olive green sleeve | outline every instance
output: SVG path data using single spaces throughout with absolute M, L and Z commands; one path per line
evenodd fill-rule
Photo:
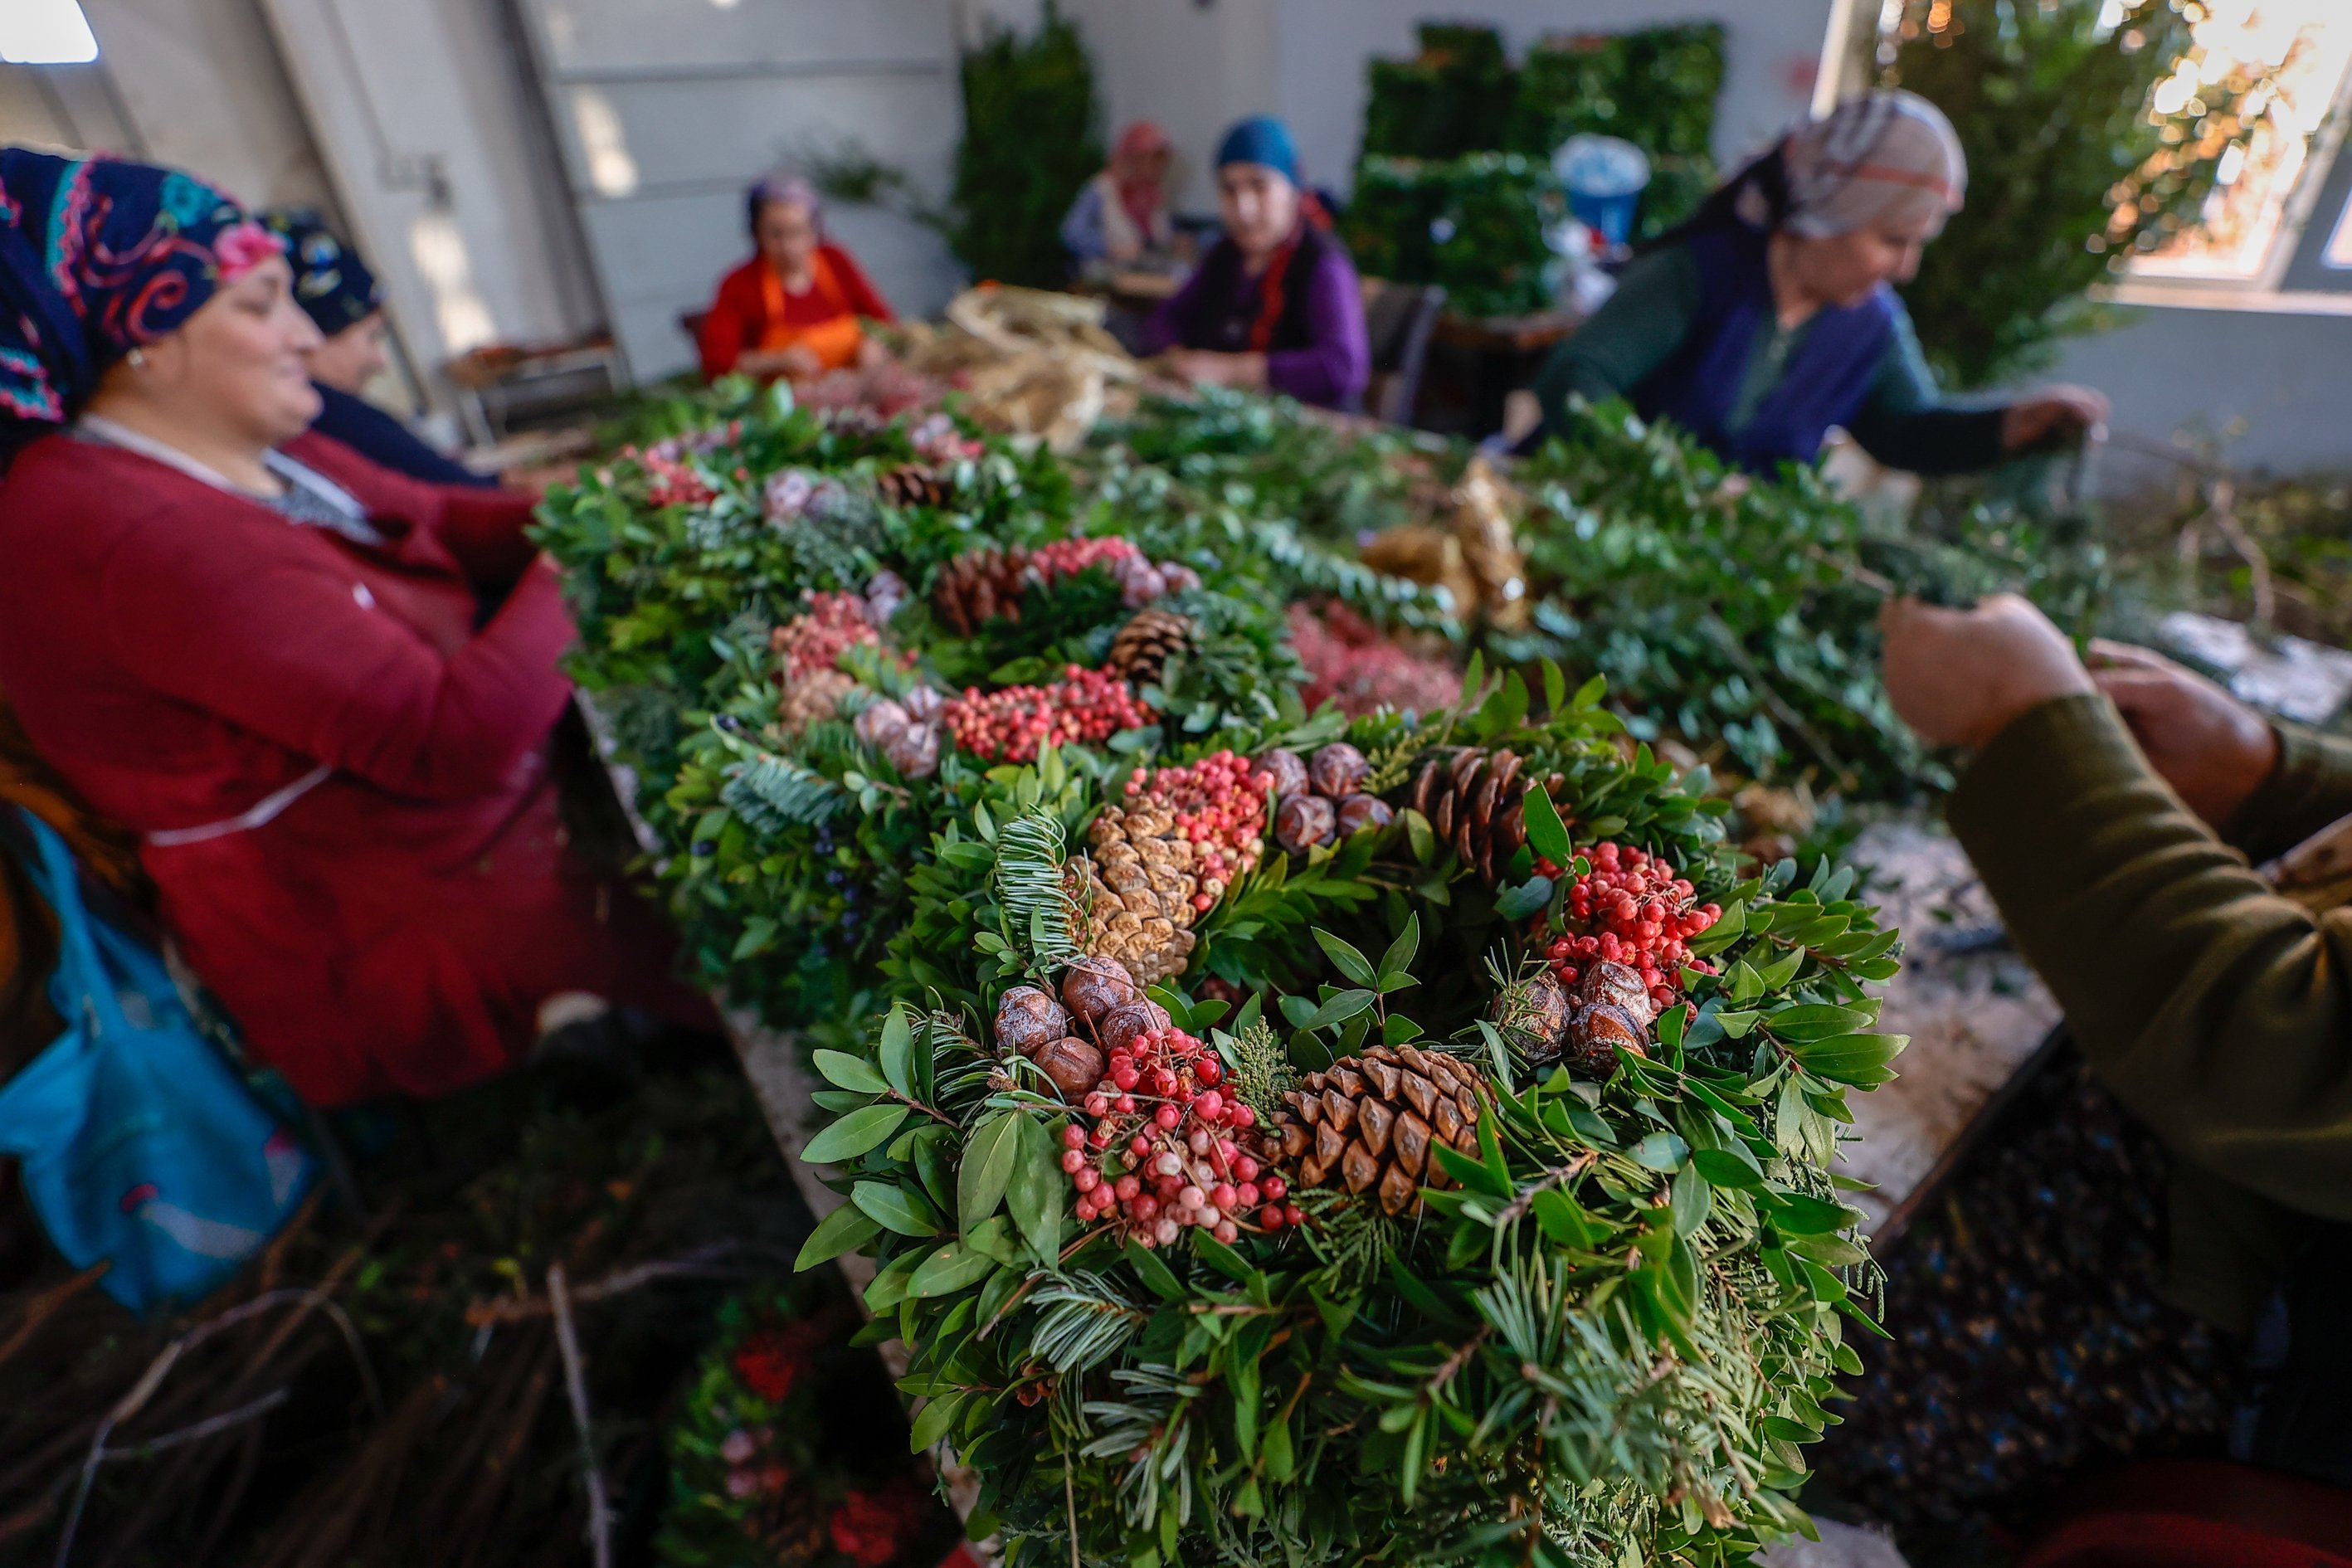
M 2278 856 L 2352 813 L 2352 742 L 2322 735 L 2297 726 L 2283 723 L 2276 726 L 2281 755 L 2273 773 L 2227 824 L 2222 837 L 2258 864 Z
M 1564 430 L 1568 398 L 1576 395 L 1593 404 L 1627 395 L 1683 344 L 1698 310 L 1699 283 L 1696 261 L 1686 247 L 1677 245 L 1640 257 L 1627 267 L 1609 300 L 1554 350 L 1533 384 L 1549 431 Z
M 2103 696 L 2082 696 L 2045 703 L 2012 723 L 1980 752 L 1948 802 L 1948 815 L 2022 952 L 2049 985 L 2096 1072 L 2181 1158 L 2307 1215 L 2352 1219 L 2352 910 L 2315 918 L 2277 894 L 2198 821 L 2147 764 L 2118 714 Z
M 1996 466 L 2003 457 L 2000 408 L 1956 406 L 1944 402 L 1908 316 L 1898 301 L 1894 308 L 1894 334 L 1862 410 L 1848 424 L 1848 432 L 1875 460 L 1888 467 L 1922 475 L 1980 470 Z

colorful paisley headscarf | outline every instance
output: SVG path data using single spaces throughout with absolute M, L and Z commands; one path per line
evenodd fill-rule
M 373 274 L 352 248 L 342 242 L 314 210 L 280 208 L 263 214 L 260 221 L 283 242 L 294 272 L 293 296 L 325 336 L 332 337 L 374 314 L 382 307 L 382 290 Z
M 75 417 L 106 369 L 134 349 L 178 331 L 221 286 L 281 252 L 281 243 L 228 196 L 181 172 L 111 158 L 67 158 L 14 147 L 0 150 L 0 457 Z

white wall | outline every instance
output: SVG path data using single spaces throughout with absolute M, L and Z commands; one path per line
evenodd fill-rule
M 249 205 L 332 205 L 327 175 L 254 0 L 83 0 L 84 10 L 100 47 L 100 59 L 146 158 L 199 174 Z
M 1215 197 L 1210 163 L 1217 142 L 1234 121 L 1252 113 L 1291 111 L 1284 93 L 1287 5 L 1282 0 L 1218 0 L 1206 9 L 1189 0 L 1067 0 L 1062 10 L 1079 25 L 1095 62 L 1110 136 L 1129 121 L 1150 118 L 1167 131 L 1177 152 L 1172 198 L 1183 211 L 1213 211 Z M 1346 169 L 1325 170 L 1318 163 L 1314 177 L 1325 184 Z
M 2114 401 L 2113 429 L 2140 441 L 2167 442 L 2177 430 L 2206 437 L 2220 436 L 2237 418 L 2246 420 L 2246 432 L 2221 448 L 2224 460 L 2237 467 L 2286 475 L 2352 471 L 2352 315 L 2306 315 L 2237 310 L 2138 308 L 2112 331 L 2070 342 L 2050 377 L 2097 386 Z M 2125 494 L 2171 477 L 2171 466 L 2115 447 L 2105 455 L 2098 482 L 2109 493 Z

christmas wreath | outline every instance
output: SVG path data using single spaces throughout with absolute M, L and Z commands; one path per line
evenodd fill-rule
M 1549 660 L 1490 679 L 1475 656 L 1451 700 L 1415 710 L 1305 709 L 1287 609 L 1338 599 L 1377 627 L 1431 623 L 1442 603 L 1333 556 L 1226 488 L 1218 500 L 1131 460 L 1081 488 L 1057 458 L 1012 451 L 952 423 L 814 416 L 771 398 L 712 430 L 625 454 L 554 505 L 548 542 L 572 565 L 587 656 L 622 757 L 645 773 L 669 895 L 706 975 L 809 1040 L 821 1125 L 804 1150 L 845 1193 L 802 1255 L 804 1267 L 863 1249 L 878 1266 L 864 1300 L 908 1345 L 917 1445 L 944 1444 L 971 1466 L 1014 1562 L 1732 1562 L 1802 1521 L 1791 1499 L 1876 1277 L 1830 1169 L 1847 1088 L 1882 1082 L 1901 1040 L 1878 1035 L 1865 985 L 1895 973 L 1895 942 L 1830 866 L 1739 876 L 1702 771 L 1679 777 Z

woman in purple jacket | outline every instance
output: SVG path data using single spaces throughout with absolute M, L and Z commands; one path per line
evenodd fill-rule
M 1369 342 L 1358 275 L 1319 204 L 1298 182 L 1296 151 L 1289 133 L 1279 120 L 1258 115 L 1230 130 L 1219 149 L 1217 165 L 1224 237 L 1213 247 L 1192 279 L 1155 312 L 1145 331 L 1147 352 L 1165 351 L 1175 372 L 1193 383 L 1286 394 L 1303 402 L 1349 411 L 1357 410 L 1370 373 Z

